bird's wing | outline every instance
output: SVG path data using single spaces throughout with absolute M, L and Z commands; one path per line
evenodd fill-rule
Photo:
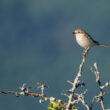
M 99 45 L 101 44 L 97 41 L 96 41 L 87 33 L 88 38 L 94 42 L 95 44 Z

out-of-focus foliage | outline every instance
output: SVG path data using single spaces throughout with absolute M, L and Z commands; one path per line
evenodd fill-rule
M 49 106 L 48 104 L 48 109 L 51 110 L 64 110 L 64 108 L 58 104 L 54 103 L 56 102 L 50 101 Z M 72 106 L 72 108 L 73 110 L 77 110 L 79 109 L 75 106 Z M 57 102 L 63 104 L 63 101 L 59 99 L 58 101 L 57 99 Z M 67 103 L 64 104 L 67 105 Z

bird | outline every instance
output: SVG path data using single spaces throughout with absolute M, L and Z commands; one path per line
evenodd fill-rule
M 90 48 L 96 46 L 106 47 L 110 47 L 109 45 L 105 45 L 101 44 L 97 41 L 94 40 L 87 32 L 82 29 L 77 29 L 72 33 L 75 35 L 77 43 L 82 47 L 86 49 L 86 48 Z

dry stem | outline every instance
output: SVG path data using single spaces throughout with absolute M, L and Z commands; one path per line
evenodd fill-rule
M 74 101 L 74 93 L 77 87 L 77 85 L 79 82 L 79 78 L 80 78 L 82 74 L 82 70 L 85 62 L 86 56 L 90 48 L 86 48 L 82 55 L 83 59 L 82 57 L 82 61 L 79 67 L 79 72 L 78 72 L 73 84 L 73 86 L 71 90 L 71 95 L 70 93 L 68 104 L 66 110 L 71 110 L 71 103 L 73 99 Z M 88 108 L 88 110 L 89 110 L 89 109 Z
M 99 74 L 98 67 L 95 61 L 94 65 L 95 69 L 94 71 L 91 67 L 92 72 L 95 74 L 96 78 L 96 82 L 98 83 L 100 90 L 100 92 L 98 96 L 95 96 L 95 97 L 99 102 L 100 100 L 100 102 L 102 109 L 103 110 L 105 110 L 103 96 L 104 95 L 103 90 L 104 88 L 109 86 L 110 84 L 110 83 L 107 82 L 103 87 L 102 84 L 103 83 L 101 83 Z M 91 107 L 92 107 L 94 101 L 93 100 Z

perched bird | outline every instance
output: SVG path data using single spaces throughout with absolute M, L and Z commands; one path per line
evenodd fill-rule
M 89 48 L 91 47 L 98 46 L 106 47 L 110 47 L 110 46 L 101 44 L 93 39 L 90 35 L 83 30 L 81 29 L 77 29 L 72 33 L 75 35 L 77 43 L 82 47 L 86 49 L 86 48 L 90 47 Z

